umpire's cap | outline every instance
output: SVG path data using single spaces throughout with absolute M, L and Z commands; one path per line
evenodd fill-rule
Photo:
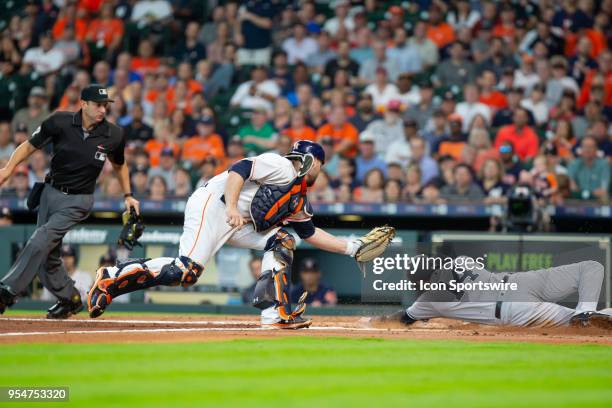
M 102 102 L 114 102 L 114 100 L 110 98 L 108 94 L 108 90 L 103 86 L 99 84 L 91 84 L 83 89 L 81 92 L 81 99 L 85 101 Z

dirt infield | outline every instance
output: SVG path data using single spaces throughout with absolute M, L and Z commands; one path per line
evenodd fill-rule
M 42 319 L 38 316 L 0 317 L 0 344 L 29 342 L 94 343 L 160 342 L 191 342 L 286 336 L 334 336 L 402 339 L 488 341 L 555 343 L 587 343 L 612 345 L 612 331 L 593 328 L 541 328 L 535 329 L 490 327 L 444 319 L 434 319 L 428 322 L 419 322 L 408 328 L 395 325 L 374 325 L 366 318 L 316 316 L 312 327 L 304 330 L 261 329 L 255 316 L 184 316 L 152 315 L 144 317 L 107 316 L 94 320 L 81 316 L 64 321 L 54 321 Z

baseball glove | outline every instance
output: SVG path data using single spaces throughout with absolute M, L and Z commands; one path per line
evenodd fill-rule
M 131 251 L 136 246 L 143 246 L 137 241 L 142 235 L 145 228 L 144 222 L 142 216 L 137 214 L 136 212 L 132 207 L 131 211 L 125 211 L 122 216 L 123 223 L 123 227 L 119 236 L 118 245 L 123 246 Z
M 365 235 L 359 238 L 357 242 L 359 246 L 355 254 L 355 259 L 359 262 L 369 262 L 381 255 L 386 249 L 395 236 L 395 228 L 386 225 L 381 227 L 377 227 L 373 229 Z

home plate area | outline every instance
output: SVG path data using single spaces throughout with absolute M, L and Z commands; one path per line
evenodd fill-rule
M 314 336 L 359 337 L 402 339 L 460 339 L 474 341 L 504 341 L 562 343 L 589 343 L 612 344 L 610 331 L 592 328 L 579 329 L 573 328 L 505 328 L 484 326 L 445 319 L 433 319 L 428 322 L 419 322 L 409 327 L 395 324 L 374 324 L 369 317 L 315 316 L 313 325 L 309 329 L 295 330 L 286 330 L 263 328 L 259 326 L 257 317 L 251 316 L 192 315 L 188 316 L 172 315 L 140 315 L 136 317 L 110 314 L 95 320 L 80 316 L 60 321 L 43 319 L 38 316 L 21 315 L 17 317 L 3 316 L 0 320 L 0 343 L 47 342 L 80 343 L 155 342 L 176 342 L 207 341 L 288 336 Z

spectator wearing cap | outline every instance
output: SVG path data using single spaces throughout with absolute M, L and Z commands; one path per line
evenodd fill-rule
M 23 63 L 32 65 L 35 71 L 39 74 L 43 76 L 59 71 L 65 62 L 64 55 L 61 51 L 53 48 L 53 40 L 50 33 L 47 32 L 40 35 L 39 40 L 39 47 L 33 47 L 28 49 L 24 55 Z
M 473 82 L 476 76 L 476 70 L 474 64 L 469 61 L 465 58 L 465 50 L 463 44 L 456 42 L 449 47 L 449 52 L 450 58 L 437 65 L 434 76 L 435 80 L 440 86 L 451 87 L 455 86 L 461 88 L 466 84 L 470 82 Z
M 514 77 L 513 86 L 515 87 L 524 89 L 527 93 L 536 85 L 540 84 L 541 80 L 535 70 L 535 60 L 533 56 L 526 53 L 521 57 L 521 63 L 518 69 L 514 70 Z
M 444 21 L 442 11 L 438 5 L 434 4 L 430 6 L 428 14 L 428 21 L 427 36 L 436 44 L 439 49 L 443 48 L 455 41 L 455 32 L 452 26 Z
M 396 99 L 392 99 L 387 104 L 383 114 L 383 118 L 374 121 L 365 129 L 375 137 L 375 147 L 376 153 L 383 157 L 388 150 L 389 146 L 395 142 L 404 140 L 404 125 L 401 116 L 401 105 L 400 101 Z
M 296 22 L 293 26 L 292 33 L 293 31 L 293 36 L 286 39 L 282 44 L 282 48 L 287 54 L 289 64 L 294 65 L 299 61 L 306 62 L 310 57 L 318 52 L 318 46 L 317 41 L 309 36 L 304 25 L 300 22 Z
M 470 48 L 471 52 L 474 62 L 478 64 L 481 63 L 488 57 L 490 49 L 490 45 L 492 37 L 492 31 L 493 25 L 491 21 L 484 19 L 486 20 L 481 20 L 478 24 L 478 29 L 474 39 L 472 39 L 470 43 Z
M 44 88 L 35 85 L 30 91 L 28 99 L 28 106 L 21 109 L 16 112 L 12 120 L 12 127 L 13 131 L 17 130 L 18 125 L 23 124 L 29 137 L 37 127 L 40 126 L 44 119 L 49 115 L 48 105 L 48 97 Z
M 330 137 L 333 142 L 333 150 L 335 154 L 353 158 L 357 155 L 358 131 L 352 124 L 347 121 L 344 107 L 333 107 L 330 113 L 327 123 L 320 127 L 317 132 L 319 140 L 326 137 Z
M 403 114 L 404 119 L 412 119 L 416 121 L 419 129 L 422 129 L 426 127 L 427 123 L 431 118 L 436 108 L 433 98 L 434 94 L 433 85 L 430 81 L 426 80 L 421 83 L 419 87 L 420 101 L 417 105 L 409 107 Z
M 364 93 L 372 95 L 374 105 L 377 111 L 385 111 L 391 101 L 395 101 L 399 102 L 399 92 L 396 85 L 390 82 L 389 81 L 388 73 L 384 67 L 378 67 L 375 72 L 374 78 L 374 82 L 369 85 L 364 89 Z
M 539 143 L 538 137 L 532 128 L 528 124 L 529 117 L 526 109 L 522 108 L 518 108 L 514 113 L 513 118 L 513 124 L 502 127 L 498 132 L 495 139 L 495 147 L 499 148 L 503 142 L 510 141 L 515 147 L 517 156 L 523 161 L 533 158 L 538 153 Z
M 316 132 L 313 128 L 307 125 L 305 113 L 299 109 L 295 109 L 291 114 L 290 127 L 282 131 L 282 133 L 289 136 L 292 142 L 295 142 L 299 140 L 305 140 L 316 141 L 317 137 Z
M 376 168 L 380 169 L 386 176 L 386 164 L 375 151 L 375 136 L 370 131 L 366 130 L 360 134 L 359 141 L 359 153 L 355 160 L 356 168 L 356 180 L 361 183 L 364 181 L 365 174 L 368 173 L 371 169 Z
M 434 147 L 434 151 L 438 157 L 449 156 L 453 157 L 457 161 L 461 161 L 463 151 L 467 141 L 467 135 L 463 132 L 462 121 L 462 117 L 458 114 L 454 113 L 448 117 L 449 129 L 450 129 L 448 137 L 439 140 L 437 145 Z
M 478 115 L 482 115 L 489 124 L 491 120 L 491 109 L 483 103 L 479 102 L 479 96 L 480 98 L 478 87 L 474 84 L 465 84 L 463 92 L 465 100 L 456 105 L 455 113 L 459 115 L 462 119 L 463 132 L 468 132 L 471 126 L 473 119 Z
M 413 36 L 408 41 L 408 46 L 416 50 L 419 54 L 423 70 L 424 69 L 428 69 L 436 65 L 439 60 L 439 54 L 437 46 L 432 40 L 427 37 L 427 22 L 420 20 L 415 23 Z
M 175 153 L 173 149 L 169 147 L 164 147 L 161 151 L 159 159 L 159 165 L 155 167 L 150 168 L 148 174 L 149 180 L 156 176 L 160 176 L 163 177 L 169 190 L 174 192 L 175 188 L 174 177 L 174 173 L 176 169 L 176 158 Z
M 215 174 L 221 173 L 226 170 L 234 163 L 245 158 L 245 151 L 244 146 L 242 140 L 239 135 L 233 135 L 229 140 L 227 144 L 227 156 L 223 159 L 219 160 Z
M 597 140 L 591 136 L 587 136 L 582 139 L 580 149 L 579 157 L 568 165 L 568 172 L 571 182 L 571 189 L 577 197 L 585 200 L 592 199 L 597 199 L 604 200 L 609 196 L 610 180 L 610 165 L 606 159 L 597 157 Z
M 480 187 L 475 182 L 472 170 L 467 164 L 457 164 L 453 170 L 453 183 L 449 185 L 445 185 L 440 191 L 441 197 L 451 201 L 478 201 L 484 198 L 484 195 Z
M 258 66 L 253 69 L 251 75 L 252 79 L 239 85 L 230 101 L 230 105 L 246 109 L 253 109 L 262 107 L 269 111 L 272 111 L 272 104 L 276 98 L 280 95 L 281 90 L 276 82 L 267 78 L 267 73 L 264 66 Z
M 144 111 L 141 103 L 136 103 L 131 110 L 131 121 L 128 125 L 124 127 L 125 131 L 126 139 L 129 142 L 139 142 L 144 144 L 154 137 L 152 128 L 144 123 Z
M 373 53 L 372 57 L 365 60 L 361 65 L 359 71 L 359 81 L 363 84 L 372 84 L 375 80 L 380 70 L 385 70 L 388 78 L 392 81 L 395 81 L 400 72 L 400 68 L 397 59 L 391 58 L 388 56 L 386 44 L 381 41 L 376 41 L 372 46 Z
M 334 38 L 342 26 L 346 31 L 351 32 L 354 30 L 355 26 L 353 18 L 349 15 L 350 5 L 350 0 L 334 0 L 329 3 L 330 8 L 334 9 L 334 17 L 327 19 L 323 26 L 323 30 L 329 33 Z
M 438 142 L 448 136 L 448 130 L 447 115 L 441 110 L 437 110 L 433 113 L 432 117 L 427 126 L 421 133 L 422 137 L 424 138 L 427 143 L 427 150 L 433 153 L 435 145 L 437 147 Z
M 256 154 L 256 155 L 275 148 L 277 141 L 277 132 L 268 120 L 268 112 L 261 107 L 259 107 L 253 111 L 250 122 L 249 124 L 239 129 L 238 134 L 242 141 L 245 149 L 248 155 Z
M 417 49 L 410 44 L 407 40 L 406 30 L 402 27 L 395 30 L 393 42 L 393 46 L 387 50 L 387 57 L 391 60 L 395 61 L 399 68 L 399 72 L 418 73 L 424 68 L 421 60 L 421 56 Z M 396 76 L 391 79 L 398 77 Z
M 62 264 L 68 275 L 74 282 L 74 286 L 79 292 L 81 296 L 81 299 L 87 299 L 87 295 L 89 290 L 93 284 L 93 278 L 88 272 L 78 269 L 79 260 L 77 254 L 76 247 L 69 245 L 63 245 L 60 251 L 60 253 Z M 49 292 L 45 287 L 41 295 L 41 300 L 56 300 L 56 297 Z
M 237 57 L 237 61 L 239 65 L 268 65 L 270 62 L 272 42 L 272 31 L 273 19 L 279 10 L 278 5 L 268 1 L 260 0 L 256 0 L 242 5 L 238 10 L 238 23 L 237 27 L 240 31 L 237 35 L 237 43 L 242 47 L 238 50 Z
M 11 132 L 10 123 L 3 120 L 0 124 L 0 161 L 9 159 L 15 149 L 15 145 L 12 141 L 12 137 Z
M 196 126 L 196 134 L 185 141 L 182 151 L 182 160 L 189 162 L 194 166 L 198 166 L 200 162 L 208 156 L 212 156 L 220 159 L 224 157 L 225 153 L 222 138 L 216 132 L 214 119 L 210 116 L 201 117 Z

